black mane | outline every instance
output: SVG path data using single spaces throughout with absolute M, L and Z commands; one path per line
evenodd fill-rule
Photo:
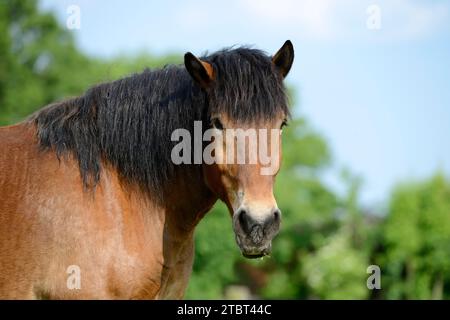
M 191 78 L 184 66 L 169 66 L 156 70 L 149 70 L 115 81 L 94 86 L 82 96 L 51 105 L 37 112 L 32 119 L 37 125 L 40 146 L 45 150 L 54 150 L 58 156 L 66 154 L 73 155 L 78 161 L 81 174 L 86 187 L 95 186 L 99 181 L 102 163 L 109 164 L 117 169 L 121 177 L 161 196 L 167 183 L 176 175 L 180 168 L 172 163 L 170 156 L 172 148 L 176 143 L 170 140 L 173 129 L 185 128 L 192 132 L 194 120 L 202 120 L 204 129 L 209 123 L 209 115 L 213 113 L 226 113 L 230 118 L 243 121 L 249 121 L 274 117 L 281 112 L 288 115 L 286 99 L 281 75 L 273 68 L 270 57 L 258 50 L 245 48 L 223 50 L 202 58 L 213 65 L 216 75 L 216 80 L 212 89 L 202 90 Z

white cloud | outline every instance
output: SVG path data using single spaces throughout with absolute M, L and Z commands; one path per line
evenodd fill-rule
M 336 24 L 334 22 L 337 3 L 331 0 L 307 0 L 303 1 L 289 0 L 279 0 L 275 1 L 267 0 L 243 0 L 243 6 L 248 12 L 252 16 L 256 19 L 277 28 L 293 27 L 297 28 L 303 33 L 312 37 L 327 37 L 331 36 L 336 32 L 335 28 Z
M 431 34 L 439 29 L 449 16 L 449 4 L 441 2 L 431 3 L 427 4 L 423 3 L 419 5 L 412 2 L 398 1 L 396 10 L 400 11 L 403 5 L 404 18 L 405 18 L 403 25 L 398 26 L 398 33 L 405 36 L 412 37 L 425 36 Z
M 382 37 L 387 40 L 413 39 L 430 35 L 443 29 L 443 25 L 448 24 L 449 11 L 449 2 L 439 1 L 432 2 L 400 0 L 365 1 L 357 0 L 305 0 L 301 1 L 289 0 L 243 0 L 242 7 L 248 15 L 253 18 L 253 23 L 262 23 L 281 30 L 288 28 L 296 28 L 302 37 L 319 40 L 324 39 L 354 39 L 367 35 L 366 21 L 368 17 L 366 10 L 369 6 L 374 4 L 379 6 L 381 10 Z

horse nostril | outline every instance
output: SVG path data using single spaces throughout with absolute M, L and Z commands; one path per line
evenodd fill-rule
M 281 220 L 281 211 L 279 209 L 275 209 L 273 213 L 273 218 L 275 222 L 277 222 Z
M 245 208 L 241 208 L 236 211 L 235 216 L 236 221 L 240 228 L 243 232 L 249 235 L 257 231 L 269 230 L 273 229 L 277 229 L 280 223 L 281 219 L 281 211 L 277 208 L 273 209 L 261 216 L 257 219 L 253 218 L 251 214 Z M 258 230 L 254 229 L 258 226 Z
M 249 218 L 246 210 L 242 208 L 238 210 L 237 215 L 239 223 L 241 226 L 244 232 L 249 232 L 251 227 L 249 222 Z
M 281 211 L 277 208 L 273 210 L 271 215 L 269 215 L 265 222 L 264 227 L 265 225 L 265 229 L 276 228 L 280 225 L 281 219 Z

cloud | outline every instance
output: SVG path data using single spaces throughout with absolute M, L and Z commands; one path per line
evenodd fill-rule
M 294 27 L 304 34 L 313 37 L 319 37 L 319 38 L 332 36 L 335 32 L 336 22 L 335 24 L 337 2 L 330 0 L 307 0 L 303 1 L 287 0 L 272 1 L 270 0 L 243 0 L 243 7 L 257 20 L 278 28 Z
M 416 4 L 414 2 L 396 1 L 398 6 L 394 8 L 399 11 L 403 8 L 404 16 L 404 20 L 402 25 L 398 25 L 398 33 L 407 37 L 415 37 L 426 36 L 438 31 L 441 26 L 446 22 L 449 15 L 449 4 L 440 2 L 424 4 L 426 3 Z
M 371 5 L 377 5 L 380 10 L 381 25 L 380 34 L 386 40 L 414 39 L 431 35 L 448 27 L 449 3 L 442 1 L 425 2 L 402 0 L 364 1 L 358 0 L 305 0 L 301 1 L 289 0 L 243 0 L 242 7 L 253 19 L 253 23 L 263 23 L 281 30 L 287 28 L 296 28 L 302 37 L 318 40 L 341 39 L 353 39 L 367 36 L 366 21 L 368 17 L 367 8 Z

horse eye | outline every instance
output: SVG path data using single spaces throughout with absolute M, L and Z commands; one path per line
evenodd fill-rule
M 212 118 L 212 123 L 213 127 L 214 127 L 219 130 L 223 130 L 223 126 L 221 122 L 218 118 L 214 118 L 213 120 Z
M 281 130 L 286 126 L 288 125 L 287 120 L 284 120 L 281 125 L 280 127 L 280 131 Z

